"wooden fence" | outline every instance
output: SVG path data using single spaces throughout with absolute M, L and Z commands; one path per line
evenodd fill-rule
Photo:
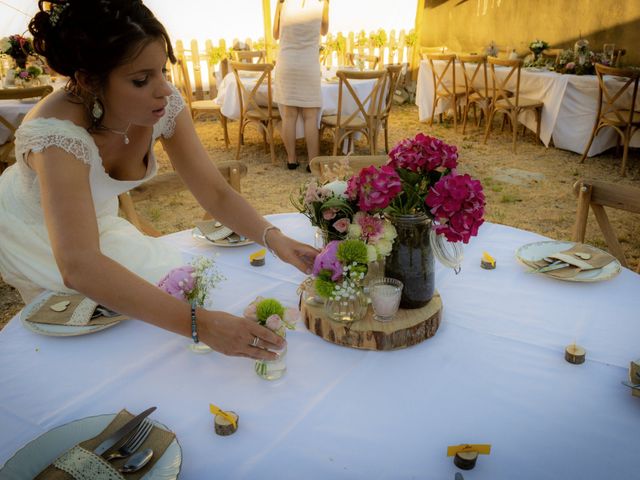
M 394 29 L 388 33 L 382 29 L 367 35 L 364 31 L 358 33 L 350 32 L 345 35 L 341 32 L 336 35 L 328 34 L 324 39 L 320 47 L 319 52 L 322 64 L 329 67 L 335 67 L 346 64 L 345 57 L 347 53 L 363 56 L 375 55 L 380 59 L 378 68 L 384 68 L 384 64 L 399 64 L 406 63 L 411 64 L 413 57 L 413 50 L 416 43 L 416 33 L 412 30 L 406 33 L 403 29 L 397 34 Z M 231 57 L 231 53 L 234 49 L 257 50 L 265 50 L 269 59 L 273 60 L 277 54 L 277 45 L 266 45 L 264 39 L 255 40 L 249 39 L 241 41 L 235 38 L 230 46 L 223 40 L 219 40 L 216 45 L 210 40 L 206 40 L 203 49 L 194 39 L 190 43 L 188 49 L 180 39 L 175 43 L 176 56 L 184 62 L 191 78 L 194 91 L 194 98 L 199 100 L 213 98 L 217 95 L 217 86 L 216 73 L 221 61 Z

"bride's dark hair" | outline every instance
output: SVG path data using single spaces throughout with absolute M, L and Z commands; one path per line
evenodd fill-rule
M 141 0 L 38 0 L 39 10 L 30 22 L 29 29 L 34 39 L 34 48 L 37 53 L 45 57 L 50 67 L 59 74 L 69 77 L 71 90 L 78 89 L 74 76 L 75 72 L 83 72 L 91 82 L 99 85 L 103 83 L 111 71 L 137 55 L 145 46 L 154 41 L 163 40 L 170 60 L 174 63 L 176 61 L 168 34 L 163 26 Z

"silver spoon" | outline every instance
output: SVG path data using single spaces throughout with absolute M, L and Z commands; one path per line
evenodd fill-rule
M 152 458 L 154 453 L 152 449 L 148 448 L 139 452 L 138 452 L 129 458 L 129 459 L 123 466 L 120 470 L 121 473 L 132 473 L 136 472 L 144 467 Z

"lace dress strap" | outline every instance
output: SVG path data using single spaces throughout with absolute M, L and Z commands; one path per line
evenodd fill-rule
M 154 128 L 154 138 L 161 136 L 165 138 L 169 138 L 174 134 L 176 123 L 176 118 L 180 112 L 184 109 L 185 103 L 180 93 L 174 85 L 168 82 L 172 92 L 167 98 L 168 102 L 165 110 L 166 112 L 160 121 L 156 124 L 156 128 Z
M 41 152 L 45 149 L 52 146 L 60 148 L 87 164 L 100 162 L 99 152 L 93 139 L 86 130 L 70 121 L 53 118 L 37 118 L 23 123 L 17 130 L 15 136 L 16 160 L 24 163 L 25 155 L 32 151 Z

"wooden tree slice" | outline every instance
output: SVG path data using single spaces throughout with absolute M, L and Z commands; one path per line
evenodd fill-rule
M 236 422 L 235 426 L 231 422 L 221 415 L 215 415 L 214 420 L 214 425 L 215 433 L 222 436 L 227 436 L 233 434 L 238 429 L 239 417 L 235 412 L 229 411 L 227 413 L 231 414 L 235 418 Z
M 372 309 L 370 305 L 365 317 L 361 320 L 350 324 L 342 323 L 329 319 L 326 315 L 322 305 L 315 305 L 302 302 L 301 310 L 306 326 L 311 332 L 332 343 L 360 349 L 375 350 L 392 350 L 404 348 L 417 344 L 435 335 L 440 323 L 442 308 L 441 296 L 436 292 L 430 302 L 422 308 L 406 310 L 401 308 L 392 322 L 380 322 L 374 319 Z

